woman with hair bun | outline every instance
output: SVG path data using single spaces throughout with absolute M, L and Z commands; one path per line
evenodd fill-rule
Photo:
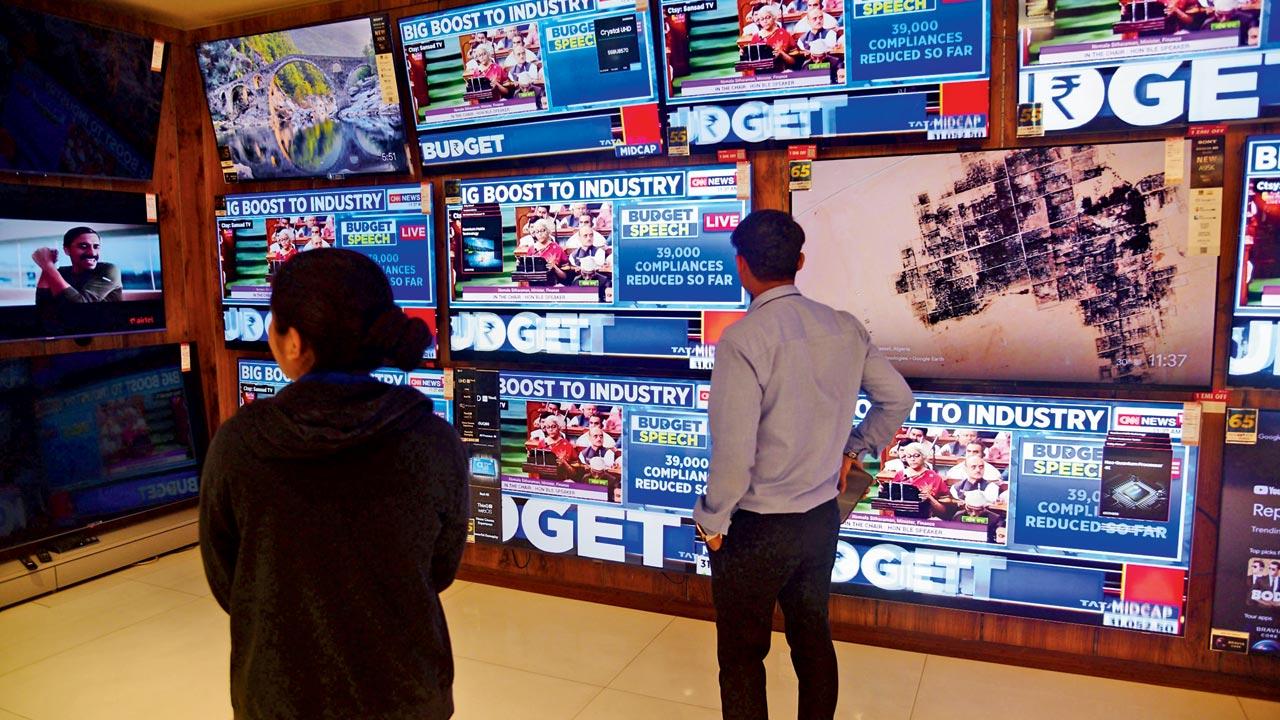
M 273 283 L 269 344 L 277 363 L 293 382 L 274 396 L 244 406 L 215 435 L 203 473 L 200 503 L 200 543 L 206 574 L 216 600 L 231 615 L 231 700 L 236 719 L 277 718 L 340 719 L 447 718 L 453 713 L 451 645 L 439 595 L 454 580 L 465 542 L 467 514 L 466 462 L 454 429 L 434 414 L 431 400 L 413 389 L 377 382 L 369 372 L 387 362 L 406 370 L 417 366 L 432 338 L 427 325 L 396 307 L 386 276 L 373 261 L 354 251 L 334 249 L 299 255 L 282 266 Z

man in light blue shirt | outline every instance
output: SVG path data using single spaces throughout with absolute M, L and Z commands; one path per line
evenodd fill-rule
M 849 469 L 891 440 L 913 407 L 913 395 L 901 376 L 870 342 L 866 329 L 851 315 L 803 297 L 793 282 L 803 263 L 804 230 L 785 212 L 762 209 L 743 219 L 732 235 L 741 282 L 754 299 L 745 317 L 727 329 L 717 344 L 709 410 L 713 450 L 707 491 L 695 504 L 694 517 L 710 551 L 723 717 L 768 720 L 763 659 L 768 654 L 774 604 L 780 602 L 799 686 L 799 718 L 832 718 L 835 712 L 838 680 L 828 618 L 831 575 L 841 519 L 836 497 Z M 861 423 L 850 431 L 860 388 L 873 404 Z

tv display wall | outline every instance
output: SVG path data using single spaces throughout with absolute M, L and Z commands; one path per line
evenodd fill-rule
M 1183 633 L 1195 490 L 1196 448 L 1181 444 L 1181 404 L 919 394 L 915 409 L 890 448 L 867 465 L 880 481 L 842 528 L 833 578 L 833 592 L 1175 635 Z M 711 447 L 706 408 L 710 387 L 702 381 L 523 372 L 458 370 L 456 376 L 457 426 L 470 455 L 475 540 L 675 571 L 709 572 L 706 550 L 694 537 L 691 508 L 707 482 Z M 907 453 L 899 451 L 918 439 L 927 449 L 927 462 L 943 484 L 935 505 L 899 479 Z
M 336 177 L 349 175 L 405 172 L 408 167 L 407 149 L 392 51 L 389 17 L 382 15 L 201 43 L 196 51 L 225 179 L 229 182 L 298 177 Z
M 1165 178 L 1165 143 L 1156 142 L 820 161 L 813 164 L 813 190 L 793 194 L 793 212 L 806 231 L 806 263 L 796 282 L 807 295 L 852 313 L 865 323 L 876 344 L 908 378 L 1202 386 L 1210 382 L 1217 258 L 1188 254 L 1188 186 Z
M 9 185 L 0 185 L 0 341 L 40 338 L 74 337 L 160 330 L 166 328 L 164 290 L 158 223 L 148 220 L 145 195 L 139 194 Z
M 664 0 L 658 5 L 663 25 L 663 54 L 670 125 L 688 129 L 690 143 L 694 146 L 881 133 L 920 133 L 929 139 L 986 138 L 989 89 L 990 3 L 985 0 L 892 3 L 861 0 L 807 0 L 748 2 L 729 0 Z
M 380 368 L 370 373 L 374 378 L 386 384 L 412 387 L 433 400 L 435 414 L 448 422 L 453 422 L 452 403 L 445 400 L 445 374 L 443 370 L 431 369 L 417 369 L 407 372 L 394 368 Z M 237 361 L 238 373 L 238 392 L 237 401 L 239 406 L 273 396 L 291 382 L 274 361 L 241 359 Z
M 613 151 L 615 145 L 654 144 L 648 155 L 660 149 L 653 43 L 648 12 L 631 0 L 553 0 L 546 2 L 507 0 L 406 18 L 399 23 L 411 108 L 418 132 L 424 165 L 568 152 Z
M 229 346 L 265 347 L 272 279 L 279 267 L 298 254 L 334 247 L 362 252 L 380 265 L 388 277 L 396 302 L 409 314 L 423 319 L 436 334 L 435 267 L 433 257 L 433 224 L 430 216 L 431 184 L 344 188 L 338 190 L 248 194 L 220 197 L 217 221 L 225 339 Z M 428 359 L 437 356 L 435 342 L 425 351 Z
M 0 6 L 0 169 L 24 172 L 149 180 L 152 176 L 164 83 L 164 45 L 156 40 L 7 5 Z
M 568 175 L 524 176 L 461 181 L 460 204 L 448 206 L 451 287 L 452 357 L 463 360 L 568 361 L 590 355 L 594 362 L 619 362 L 657 365 L 675 369 L 701 366 L 703 345 L 714 342 L 718 329 L 745 310 L 749 301 L 738 280 L 730 234 L 750 208 L 741 191 L 737 167 L 717 165 Z
M 194 347 L 184 352 L 175 344 L 143 348 L 62 354 L 0 361 L 0 556 L 43 548 L 62 534 L 78 530 L 91 523 L 116 520 L 129 515 L 185 501 L 193 502 L 198 495 L 200 466 L 207 441 L 199 379 L 191 364 Z

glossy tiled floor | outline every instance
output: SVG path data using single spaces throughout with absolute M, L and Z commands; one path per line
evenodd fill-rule
M 208 595 L 197 551 L 187 550 L 0 612 L 0 720 L 229 720 L 231 713 L 227 695 L 228 619 Z M 704 622 L 531 594 L 478 584 L 457 583 L 444 596 L 457 658 L 456 701 L 459 719 L 708 720 L 719 717 L 713 626 Z M 853 720 L 1063 720 L 1069 718 L 1159 718 L 1163 720 L 1280 720 L 1280 704 L 840 643 L 837 647 L 843 683 L 838 717 Z M 796 682 L 781 635 L 775 635 L 774 651 L 768 659 L 770 704 L 775 718 L 794 718 Z M 958 702 L 956 691 L 976 680 L 999 691 L 979 694 L 973 703 Z

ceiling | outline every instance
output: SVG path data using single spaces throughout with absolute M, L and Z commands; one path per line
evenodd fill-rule
M 316 0 L 93 0 L 96 4 L 117 8 L 129 15 L 146 19 L 167 26 L 185 30 L 190 30 L 248 17 L 265 14 L 284 9 L 316 4 Z

